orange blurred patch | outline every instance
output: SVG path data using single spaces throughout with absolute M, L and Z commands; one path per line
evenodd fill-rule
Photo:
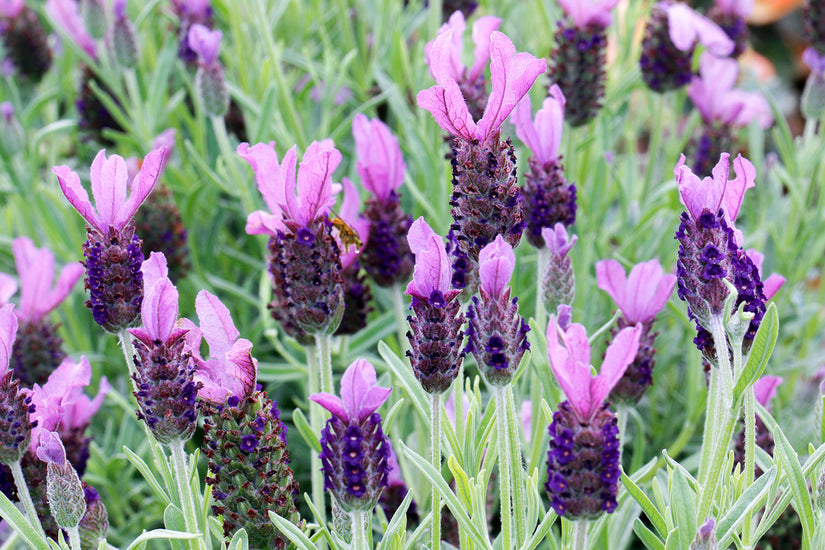
M 755 0 L 753 10 L 748 21 L 753 24 L 760 25 L 768 24 L 776 21 L 782 18 L 794 10 L 802 6 L 805 0 Z
M 770 60 L 749 47 L 740 57 L 739 61 L 743 69 L 753 74 L 757 81 L 761 83 L 767 82 L 776 76 L 776 68 Z

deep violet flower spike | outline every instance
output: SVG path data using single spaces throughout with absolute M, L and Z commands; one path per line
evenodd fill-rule
M 286 519 L 304 531 L 305 526 L 295 505 L 294 497 L 299 494 L 299 486 L 289 465 L 290 458 L 286 443 L 286 426 L 280 421 L 278 407 L 259 387 L 246 396 L 229 396 L 223 404 L 204 403 L 204 453 L 207 457 L 210 475 L 205 482 L 211 486 L 215 504 L 211 507 L 213 514 L 222 518 L 224 536 L 229 540 L 241 527 L 247 531 L 252 548 L 288 548 L 288 539 L 276 528 L 269 518 L 270 511 Z M 237 483 L 237 479 L 244 479 L 243 483 Z
M 31 430 L 37 422 L 32 422 L 30 418 L 31 398 L 18 390 L 19 380 L 13 380 L 14 372 L 8 367 L 18 327 L 18 320 L 14 313 L 12 303 L 0 307 L 0 462 L 7 465 L 19 461 L 27 451 L 31 437 Z
M 48 39 L 48 35 L 41 22 L 37 12 L 31 8 L 26 6 L 23 0 L 12 0 L 0 3 L 0 16 L 3 27 L 0 33 L 7 60 L 11 62 L 17 74 L 33 82 L 38 82 L 50 68 L 52 60 L 52 54 Z
M 111 333 L 137 324 L 143 295 L 143 283 L 140 269 L 143 261 L 140 238 L 135 235 L 132 217 L 156 184 L 168 153 L 166 147 L 160 147 L 146 156 L 141 170 L 129 185 L 125 159 L 117 155 L 106 158 L 104 149 L 100 151 L 92 163 L 90 172 L 92 191 L 97 207 L 93 207 L 78 175 L 66 166 L 53 167 L 64 195 L 86 221 L 88 239 L 84 245 L 86 276 L 86 287 L 91 293 L 86 305 L 92 310 L 95 321 Z
M 730 55 L 735 58 L 740 56 L 746 49 L 748 45 L 749 31 L 747 23 L 747 19 L 752 11 L 754 4 L 754 0 L 716 0 L 714 4 L 708 12 L 708 18 L 715 22 L 729 37 L 734 42 L 735 46 Z
M 221 117 L 225 115 L 229 108 L 230 99 L 223 72 L 223 68 L 218 59 L 218 55 L 222 35 L 221 31 L 213 31 L 203 25 L 195 23 L 190 27 L 188 35 L 188 44 L 192 51 L 196 53 L 198 58 L 198 68 L 195 79 L 195 85 L 206 112 L 211 115 Z
M 556 512 L 570 520 L 583 519 L 594 519 L 604 512 L 611 513 L 616 509 L 619 475 L 619 445 L 617 419 L 604 400 L 636 354 L 641 327 L 626 328 L 619 333 L 606 351 L 600 374 L 595 377 L 591 377 L 590 348 L 584 327 L 572 323 L 564 332 L 559 329 L 555 315 L 550 315 L 547 333 L 548 353 L 551 367 L 568 399 L 560 404 L 550 426 L 550 449 L 548 453 L 548 480 L 545 487 L 551 497 L 551 504 Z
M 341 398 L 327 393 L 314 394 L 309 397 L 331 412 L 333 416 L 328 420 L 321 437 L 322 450 L 320 455 L 325 476 L 324 489 L 331 491 L 340 507 L 346 511 L 360 510 L 371 511 L 377 502 L 387 482 L 391 449 L 389 440 L 382 430 L 380 415 L 374 411 L 388 399 L 391 390 L 377 386 L 374 366 L 362 359 L 357 359 L 346 369 L 341 384 Z
M 411 308 L 415 314 L 408 317 L 410 329 L 407 334 L 411 348 L 407 353 L 415 376 L 428 393 L 442 393 L 448 389 L 457 375 L 464 354 L 461 350 L 463 335 L 461 330 L 464 320 L 459 301 L 455 299 L 461 291 L 451 288 L 450 266 L 443 241 L 427 224 L 422 217 L 411 225 L 408 239 L 410 247 L 416 258 L 415 271 L 406 291 L 412 298 Z
M 154 251 L 142 267 L 147 289 L 142 306 L 143 327 L 129 330 L 135 338 L 134 344 L 135 352 L 134 358 L 135 370 L 133 377 L 137 390 L 133 392 L 139 407 L 138 418 L 145 421 L 158 441 L 164 444 L 188 440 L 196 428 L 198 411 L 197 395 L 202 383 L 194 381 L 196 365 L 185 339 L 186 329 L 175 329 L 178 313 L 178 291 L 168 278 L 165 256 Z
M 556 312 L 561 305 L 572 306 L 575 290 L 575 277 L 572 262 L 569 256 L 569 252 L 578 239 L 577 235 L 569 236 L 568 231 L 562 223 L 557 223 L 551 228 L 543 228 L 541 234 L 549 252 L 549 257 L 546 271 L 543 276 L 541 291 L 543 292 L 545 309 L 550 312 Z
M 240 334 L 235 326 L 228 309 L 216 296 L 202 289 L 196 297 L 195 306 L 200 323 L 200 328 L 196 327 L 191 321 L 185 320 L 181 323 L 181 328 L 189 330 L 184 337 L 197 367 L 194 377 L 194 382 L 202 384 L 197 395 L 206 402 L 222 406 L 230 396 L 240 400 L 252 393 L 256 382 L 258 362 L 251 354 L 252 343 L 248 339 L 239 338 Z M 209 346 L 209 359 L 202 359 L 199 350 L 202 336 Z
M 517 298 L 510 298 L 509 282 L 515 265 L 515 256 L 511 246 L 498 236 L 495 241 L 481 250 L 479 257 L 480 286 L 478 295 L 474 296 L 467 312 L 468 325 L 467 330 L 468 342 L 464 351 L 473 354 L 486 381 L 493 385 L 504 385 L 511 381 L 524 353 L 530 347 L 525 337 L 530 328 L 519 314 Z

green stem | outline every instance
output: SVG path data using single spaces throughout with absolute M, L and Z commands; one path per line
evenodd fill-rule
M 350 513 L 351 523 L 351 542 L 351 550 L 365 550 L 369 547 L 367 543 L 366 530 L 366 526 L 370 520 L 370 515 L 364 513 L 363 511 L 355 510 Z
M 311 452 L 311 480 L 313 501 L 321 517 L 316 518 L 320 524 L 325 525 L 326 521 L 325 493 L 323 487 L 323 473 L 321 469 L 321 462 L 317 453 Z M 320 366 L 318 358 L 318 351 L 316 347 L 309 346 L 305 349 L 307 353 L 308 395 L 312 395 L 320 392 Z M 310 423 L 313 434 L 320 437 L 324 420 L 322 407 L 314 402 L 309 402 Z
M 512 550 L 513 546 L 512 533 L 512 514 L 510 456 L 508 446 L 506 400 L 505 391 L 502 386 L 494 386 L 494 393 L 496 405 L 496 426 L 498 445 L 501 527 L 502 550 Z
M 189 481 L 189 474 L 183 440 L 177 440 L 169 443 L 171 453 L 173 473 L 176 481 L 179 494 L 187 532 L 192 533 L 201 534 L 198 524 L 194 496 L 191 490 L 191 485 Z M 194 550 L 203 550 L 203 538 L 196 539 L 190 539 L 190 547 Z
M 66 528 L 69 534 L 70 544 L 72 550 L 81 550 L 81 545 L 80 540 L 79 529 L 77 525 Z
M 627 419 L 629 415 L 628 408 L 626 405 L 618 405 L 617 415 L 619 444 L 619 465 L 621 466 L 622 461 L 623 447 L 624 445 L 627 426 Z
M 391 292 L 393 308 L 396 324 L 399 347 L 403 356 L 409 348 L 409 341 L 406 335 L 408 328 L 407 313 L 408 309 L 406 305 L 402 288 L 399 284 L 395 284 L 392 288 Z
M 507 401 L 507 408 L 509 435 L 508 445 L 509 449 L 512 497 L 513 501 L 516 543 L 520 546 L 526 541 L 528 534 L 528 528 L 526 518 L 526 507 L 524 485 L 522 479 L 522 474 L 524 470 L 524 464 L 521 447 L 520 428 L 520 414 L 516 411 L 512 385 L 507 385 L 504 390 Z
M 544 332 L 547 313 L 544 302 L 545 289 L 544 286 L 544 280 L 549 260 L 549 249 L 545 246 L 538 249 L 537 258 L 536 286 L 537 292 L 536 296 L 534 317 L 539 328 Z
M 585 550 L 587 547 L 588 532 L 589 522 L 586 520 L 577 520 L 573 522 L 573 529 L 571 550 Z
M 433 467 L 437 472 L 441 472 L 441 394 L 435 393 L 431 395 L 431 463 Z M 440 548 L 441 534 L 441 505 L 439 491 L 433 482 L 431 489 L 432 522 L 431 533 L 431 549 L 436 550 Z
M 130 376 L 131 381 L 132 376 L 136 371 L 134 363 L 134 349 L 132 343 L 131 335 L 127 329 L 122 329 L 118 332 L 118 336 Z M 132 381 L 133 386 L 134 388 L 134 381 Z
M 221 154 L 224 158 L 225 164 L 227 166 L 231 180 L 239 190 L 240 194 L 241 204 L 246 212 L 250 213 L 256 209 L 255 203 L 249 190 L 248 178 L 243 177 L 239 172 L 237 168 L 237 154 L 231 145 L 223 116 L 211 115 L 211 122 Z
M 316 334 L 315 337 L 316 346 L 320 368 L 321 391 L 334 395 L 332 364 L 331 359 L 331 335 L 327 334 Z
M 745 445 L 744 482 L 744 486 L 747 487 L 753 483 L 755 474 L 755 454 L 756 420 L 754 402 L 755 397 L 752 387 L 746 390 L 744 398 Z M 752 542 L 752 511 L 750 508 L 744 517 L 742 540 L 745 545 L 750 545 Z
M 9 465 L 17 490 L 19 499 L 23 504 L 28 520 L 41 536 L 46 540 L 46 536 L 41 524 L 29 492 L 28 486 L 25 480 L 20 461 L 18 460 Z

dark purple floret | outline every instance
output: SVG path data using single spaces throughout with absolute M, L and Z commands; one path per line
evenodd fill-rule
M 345 511 L 358 510 L 372 510 L 386 485 L 389 469 L 390 444 L 381 427 L 381 419 L 379 413 L 374 413 L 360 422 L 345 422 L 335 416 L 330 417 L 322 433 L 321 440 L 322 450 L 320 456 L 325 477 L 324 488 L 335 496 L 336 501 Z
M 605 70 L 607 38 L 605 28 L 599 25 L 591 24 L 583 28 L 574 27 L 569 20 L 558 22 L 558 28 L 555 34 L 555 47 L 552 52 L 548 64 L 548 74 L 551 84 L 558 84 L 567 100 L 565 115 L 565 120 L 575 127 L 584 125 L 595 117 L 604 97 L 606 74 Z
M 448 389 L 456 377 L 465 353 L 461 348 L 464 333 L 461 330 L 464 320 L 459 301 L 455 299 L 458 291 L 450 291 L 446 297 L 436 290 L 437 296 L 431 296 L 429 301 L 413 296 L 411 306 L 415 314 L 407 317 L 411 327 L 407 334 L 411 349 L 407 351 L 414 374 L 425 390 L 430 393 L 442 393 Z
M 8 465 L 18 461 L 22 458 L 28 449 L 31 438 L 31 429 L 37 424 L 29 421 L 29 412 L 32 407 L 30 396 L 26 396 L 19 391 L 19 381 L 13 378 L 13 371 L 8 371 L 0 379 L 0 463 Z
M 518 313 L 517 298 L 510 299 L 510 290 L 506 289 L 498 299 L 489 295 L 481 288 L 480 297 L 474 295 L 467 311 L 467 344 L 463 351 L 464 354 L 472 353 L 486 381 L 493 385 L 504 385 L 510 383 L 525 351 L 529 349 L 529 343 L 526 338 L 529 327 Z
M 806 0 L 803 10 L 803 16 L 805 27 L 805 36 L 809 43 L 814 48 L 820 56 L 825 55 L 825 3 L 821 0 Z
M 108 95 L 113 102 L 119 105 L 117 95 L 112 92 L 104 82 L 98 79 L 90 67 L 83 67 L 80 82 L 80 87 L 75 104 L 78 114 L 78 127 L 89 137 L 104 145 L 111 146 L 115 143 L 104 135 L 104 130 L 110 130 L 123 133 L 123 129 L 108 109 L 100 100 L 90 84 L 94 82 L 101 92 Z
M 372 295 L 365 273 L 361 271 L 359 260 L 357 259 L 341 272 L 344 285 L 344 313 L 335 335 L 355 334 L 367 326 L 367 318 L 372 309 L 371 305 Z
M 367 240 L 360 255 L 359 261 L 369 275 L 379 286 L 386 287 L 407 282 L 413 272 L 414 259 L 406 238 L 413 218 L 402 210 L 398 194 L 393 190 L 383 202 L 372 196 L 367 202 L 364 217 L 370 221 L 370 228 Z
M 673 3 L 672 0 L 665 0 L 654 4 L 645 29 L 645 35 L 642 42 L 642 52 L 640 60 L 640 66 L 643 79 L 652 91 L 662 93 L 679 88 L 688 84 L 693 79 L 692 62 L 694 50 L 682 51 L 675 46 L 670 38 L 667 6 Z
M 222 517 L 225 537 L 230 538 L 241 528 L 246 528 L 251 547 L 270 548 L 286 548 L 289 541 L 269 520 L 268 512 L 272 511 L 304 530 L 304 524 L 293 500 L 299 489 L 289 465 L 289 453 L 286 447 L 284 426 L 272 411 L 277 409 L 261 390 L 257 390 L 242 399 L 236 398 L 222 406 L 204 405 L 204 453 L 208 457 L 210 475 L 205 482 L 212 486 L 215 503 L 212 507 L 213 514 Z M 261 430 L 261 419 L 265 424 Z
M 136 326 L 140 323 L 140 309 L 143 297 L 143 276 L 141 270 L 144 259 L 141 249 L 141 241 L 134 233 L 134 223 L 130 222 L 119 233 L 111 227 L 108 235 L 104 236 L 92 227 L 87 226 L 88 239 L 83 246 L 86 271 L 85 288 L 89 290 L 90 296 L 85 305 L 91 310 L 96 322 L 109 332 L 115 333 L 124 328 Z
M 616 417 L 606 404 L 590 419 L 581 419 L 567 400 L 560 404 L 549 428 L 550 438 L 550 448 L 547 462 L 548 480 L 545 486 L 551 500 L 551 505 L 557 514 L 570 520 L 598 518 L 603 512 L 612 513 L 617 506 L 618 481 L 620 477 L 618 428 Z
M 5 52 L 18 74 L 37 83 L 49 69 L 52 61 L 52 54 L 48 42 L 48 35 L 35 11 L 29 7 L 24 5 L 21 11 L 16 17 L 2 21 L 0 31 Z
M 468 283 L 477 279 L 479 250 L 501 235 L 514 248 L 519 244 L 525 224 L 523 217 L 522 198 L 517 183 L 516 159 L 513 147 L 509 139 L 503 142 L 496 138 L 490 138 L 483 144 L 456 139 L 452 141 L 452 176 L 453 190 L 450 202 L 452 207 L 451 212 L 454 222 L 451 227 L 459 247 L 468 257 L 473 275 L 468 278 Z M 470 288 L 470 294 L 474 293 L 474 288 Z
M 10 367 L 14 370 L 14 374 L 23 386 L 31 388 L 35 383 L 42 385 L 47 381 L 48 377 L 60 364 L 66 356 L 62 349 L 63 340 L 57 333 L 58 327 L 45 317 L 39 320 L 20 323 L 10 359 Z
M 170 280 L 174 283 L 185 277 L 191 267 L 189 248 L 187 244 L 188 235 L 179 210 L 175 203 L 172 193 L 166 185 L 155 188 L 135 214 L 136 233 L 141 236 L 143 255 L 148 258 L 152 251 L 163 253 L 166 257 Z
M 545 243 L 541 233 L 543 228 L 553 228 L 557 222 L 569 227 L 575 223 L 576 215 L 576 188 L 574 184 L 568 184 L 564 176 L 564 168 L 560 158 L 542 165 L 532 157 L 528 160 L 530 169 L 525 175 L 525 182 L 521 190 L 523 198 L 523 206 L 527 220 L 527 230 L 526 237 L 529 243 L 537 248 L 543 248 Z
M 153 341 L 139 337 L 135 338 L 134 345 L 136 354 L 134 358 L 135 368 L 133 378 L 138 389 L 134 394 L 139 406 L 137 417 L 145 421 L 158 441 L 164 444 L 168 444 L 174 441 L 186 441 L 192 436 L 197 424 L 198 410 L 197 393 L 202 384 L 194 381 L 194 375 L 197 368 L 191 357 L 191 353 L 185 350 L 185 331 L 178 330 L 172 333 L 167 342 Z
M 719 122 L 710 123 L 705 122 L 700 135 L 691 139 L 687 147 L 686 156 L 693 161 L 691 165 L 696 175 L 703 178 L 711 175 L 713 169 L 723 152 L 730 151 L 734 140 L 730 126 Z
M 460 248 L 454 232 L 451 228 L 447 235 L 446 251 L 451 262 L 452 273 L 451 280 L 451 288 L 462 289 L 468 287 L 473 288 L 478 285 L 477 274 L 473 271 L 473 267 L 467 254 Z
M 727 35 L 733 41 L 735 45 L 730 57 L 737 58 L 746 50 L 748 45 L 749 31 L 746 20 L 742 17 L 735 14 L 725 13 L 717 6 L 713 6 L 708 13 L 708 18 L 715 22 Z
M 611 391 L 608 398 L 610 402 L 635 405 L 641 398 L 652 383 L 652 375 L 655 364 L 655 340 L 658 334 L 652 331 L 653 319 L 642 324 L 638 350 L 633 362 L 628 366 L 623 375 Z M 611 340 L 622 329 L 629 326 L 633 326 L 624 316 L 620 315 L 615 326 L 611 330 Z

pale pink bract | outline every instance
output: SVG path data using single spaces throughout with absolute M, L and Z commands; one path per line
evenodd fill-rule
M 535 160 L 542 164 L 557 160 L 564 120 L 564 111 L 566 100 L 560 87 L 555 84 L 549 89 L 549 96 L 544 99 L 542 106 L 535 114 L 535 122 L 531 117 L 531 108 L 530 99 L 527 95 L 521 100 L 512 113 L 511 119 L 516 129 L 516 135 L 531 151 Z
M 627 277 L 624 268 L 617 260 L 604 260 L 596 263 L 596 271 L 598 287 L 609 294 L 614 300 L 626 319 L 632 323 L 645 323 L 654 317 L 665 305 L 671 295 L 676 282 L 676 276 L 672 274 L 665 274 L 658 260 L 654 259 L 649 261 L 637 264 L 632 268 L 630 273 Z
M 363 359 L 357 359 L 349 365 L 342 377 L 340 389 L 341 397 L 327 393 L 320 393 L 312 394 L 309 399 L 319 404 L 345 423 L 359 423 L 365 420 L 386 401 L 393 388 L 384 388 L 377 385 L 376 373 L 373 365 Z

